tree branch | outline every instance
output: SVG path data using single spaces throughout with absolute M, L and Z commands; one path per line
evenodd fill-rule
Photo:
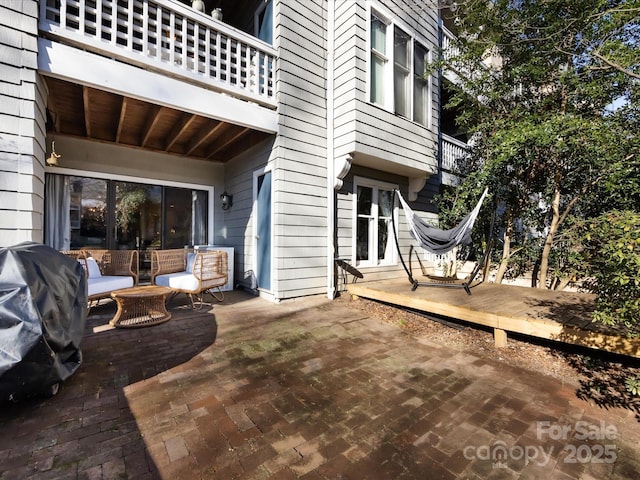
M 640 75 L 634 72 L 623 67 L 623 66 L 611 61 L 596 51 L 594 51 L 593 54 L 594 57 L 597 58 L 612 68 L 633 78 L 640 79 Z

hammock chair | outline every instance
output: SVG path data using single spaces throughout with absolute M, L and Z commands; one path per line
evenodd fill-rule
M 426 223 L 411 209 L 398 190 L 395 190 L 403 208 L 411 236 L 427 251 L 436 255 L 444 255 L 461 246 L 468 247 L 471 243 L 471 233 L 475 222 L 479 214 L 483 202 L 489 190 L 485 189 L 474 209 L 461 220 L 455 227 L 445 230 L 434 227 Z M 464 279 L 459 279 L 456 274 L 449 276 L 426 275 L 419 257 L 417 257 L 425 276 L 429 278 L 430 282 L 419 282 L 413 276 L 411 268 L 406 265 L 399 246 L 395 222 L 392 222 L 394 236 L 398 253 L 404 268 L 414 291 L 419 286 L 451 287 L 464 288 L 467 294 L 471 295 L 470 287 L 488 257 L 491 247 L 491 239 L 487 243 L 486 251 L 476 264 L 474 269 Z M 411 266 L 411 256 L 415 248 L 411 246 L 409 257 L 409 263 Z

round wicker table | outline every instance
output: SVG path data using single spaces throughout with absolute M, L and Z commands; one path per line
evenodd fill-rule
M 171 315 L 166 308 L 166 298 L 173 290 L 168 287 L 150 285 L 129 288 L 113 291 L 110 296 L 117 302 L 117 311 L 113 319 L 109 322 L 111 326 L 125 328 L 150 326 L 165 322 L 171 319 Z

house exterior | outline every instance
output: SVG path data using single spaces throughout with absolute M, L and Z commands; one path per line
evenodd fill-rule
M 367 280 L 403 276 L 390 223 L 396 221 L 401 248 L 412 243 L 392 192 L 396 189 L 427 217 L 437 218 L 431 202 L 464 144 L 445 129 L 440 104 L 442 79 L 436 74 L 423 74 L 448 35 L 437 6 L 426 0 L 206 0 L 192 3 L 188 0 L 4 0 L 0 1 L 0 189 L 0 247 L 27 241 L 43 242 L 61 250 L 91 245 L 107 248 L 136 248 L 143 263 L 149 250 L 208 244 L 233 247 L 235 281 L 275 300 L 322 294 L 332 298 L 341 287 L 334 260 L 342 258 L 360 270 Z M 221 194 L 230 194 L 231 203 L 221 204 Z M 209 14 L 220 7 L 221 21 Z

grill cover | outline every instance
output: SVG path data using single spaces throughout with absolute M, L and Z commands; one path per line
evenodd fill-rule
M 30 241 L 14 246 L 0 249 L 0 400 L 17 400 L 35 394 L 54 394 L 59 384 L 73 374 L 83 362 L 80 345 L 84 332 L 87 314 L 87 297 L 85 271 L 80 263 L 48 246 Z

